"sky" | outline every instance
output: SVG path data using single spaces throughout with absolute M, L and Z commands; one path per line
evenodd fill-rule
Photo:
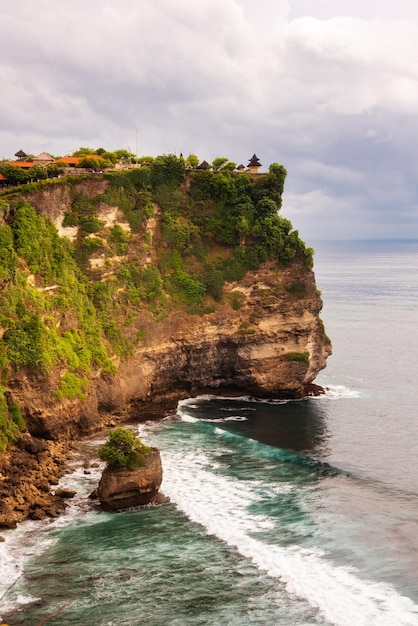
M 43 151 L 62 157 L 82 146 L 112 150 L 124 147 L 140 155 L 193 153 L 209 162 L 220 155 L 245 165 L 255 152 L 267 172 L 270 162 L 282 163 L 288 171 L 282 211 L 307 242 L 323 239 L 418 238 L 418 1 L 412 0 L 171 0 L 72 0 L 66 3 L 49 0 L 0 0 L 0 158 L 11 158 L 20 149 L 35 155 Z

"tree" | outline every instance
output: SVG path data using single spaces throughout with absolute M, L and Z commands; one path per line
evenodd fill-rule
M 95 154 L 96 152 L 96 150 L 92 148 L 88 147 L 80 147 L 79 149 L 73 152 L 72 156 L 77 157 L 81 157 L 87 155 Z
M 236 170 L 237 165 L 236 163 L 232 161 L 229 161 L 223 166 L 222 171 L 225 172 L 232 172 Z
M 287 175 L 287 171 L 285 167 L 284 166 L 277 163 L 272 163 L 269 167 L 269 173 L 275 175 L 277 179 L 283 183 Z M 282 189 L 283 191 L 283 186 Z
M 91 157 L 84 157 L 79 162 L 78 167 L 88 169 L 95 171 L 103 170 L 102 169 L 109 166 L 110 164 L 102 159 Z
M 62 174 L 63 172 L 63 168 L 58 165 L 56 164 L 58 163 L 53 163 L 46 166 L 47 173 L 47 177 L 50 178 L 56 177 Z
M 154 189 L 162 185 L 173 188 L 179 187 L 185 178 L 185 169 L 184 164 L 175 154 L 168 154 L 157 156 L 151 167 L 151 183 Z
M 150 448 L 146 445 L 130 431 L 121 427 L 119 427 L 109 433 L 109 440 L 99 450 L 99 456 L 101 460 L 106 462 L 109 467 L 115 469 L 132 469 L 143 466 L 145 462 L 144 455 L 150 451 Z
M 39 164 L 30 168 L 30 169 L 28 173 L 29 174 L 31 179 L 39 180 L 43 180 L 47 178 L 48 176 L 47 170 L 45 166 L 40 164 Z
M 262 199 L 257 202 L 256 209 L 257 216 L 260 218 L 263 218 L 275 215 L 277 215 L 277 206 L 275 202 L 271 199 L 267 197 L 263 197 Z
M 229 159 L 225 157 L 216 157 L 218 158 L 213 159 L 212 163 L 213 171 L 217 172 L 221 170 L 228 163 Z
M 4 176 L 9 182 L 9 183 L 13 185 L 17 185 L 25 183 L 30 179 L 30 170 L 26 171 L 19 167 L 11 165 L 8 165 L 4 167 L 3 166 L 1 171 Z
M 152 156 L 141 156 L 136 159 L 136 162 L 141 165 L 150 165 L 154 162 L 155 158 Z
M 131 152 L 125 149 L 119 149 L 114 151 L 114 153 L 118 161 L 129 163 L 133 162 L 135 155 Z
M 186 162 L 186 166 L 193 168 L 196 168 L 199 164 L 199 159 L 196 154 L 190 153 L 186 159 L 185 164 Z

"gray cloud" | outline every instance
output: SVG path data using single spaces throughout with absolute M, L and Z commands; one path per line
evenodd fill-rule
M 152 0 L 93 0 L 51 4 L 46 1 L 10 3 L 1 0 L 3 34 L 0 43 L 0 74 L 3 94 L 0 103 L 0 156 L 11 157 L 19 148 L 35 153 L 45 150 L 61 156 L 83 145 L 113 149 L 138 146 L 138 154 L 193 152 L 208 160 L 221 155 L 244 164 L 255 150 L 265 166 L 274 161 L 282 162 L 289 171 L 283 210 L 306 239 L 357 237 L 418 237 L 416 144 L 418 99 L 418 9 L 413 1 L 399 0 L 396 4 L 365 0 L 261 0 L 256 4 L 247 0 Z

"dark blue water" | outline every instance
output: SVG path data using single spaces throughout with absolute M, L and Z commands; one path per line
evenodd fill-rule
M 0 604 L 9 624 L 84 625 L 286 625 L 325 624 L 350 625 L 418 625 L 418 457 L 416 453 L 417 413 L 415 405 L 415 356 L 418 350 L 418 242 L 317 243 L 315 265 L 318 287 L 323 293 L 325 327 L 333 342 L 334 353 L 318 381 L 329 389 L 325 397 L 287 402 L 258 402 L 251 398 L 227 399 L 200 398 L 181 403 L 176 418 L 138 428 L 145 441 L 161 448 L 165 475 L 162 489 L 171 499 L 171 504 L 161 508 L 112 514 L 95 511 L 86 497 L 99 476 L 82 474 L 82 458 L 73 460 L 77 471 L 64 480 L 80 490 L 66 516 L 55 522 L 31 522 L 6 533 L 6 542 L 0 546 L 4 575 L 0 583 L 1 594 L 15 581 Z

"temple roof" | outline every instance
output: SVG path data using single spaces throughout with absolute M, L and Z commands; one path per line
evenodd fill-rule
M 209 163 L 205 160 L 203 162 L 198 165 L 196 169 L 206 170 L 210 167 Z
M 261 164 L 258 158 L 255 153 L 254 153 L 249 162 L 248 166 L 255 167 L 261 167 Z
M 32 159 L 35 161 L 40 161 L 44 162 L 49 161 L 54 161 L 54 157 L 52 157 L 49 153 L 43 152 Z

